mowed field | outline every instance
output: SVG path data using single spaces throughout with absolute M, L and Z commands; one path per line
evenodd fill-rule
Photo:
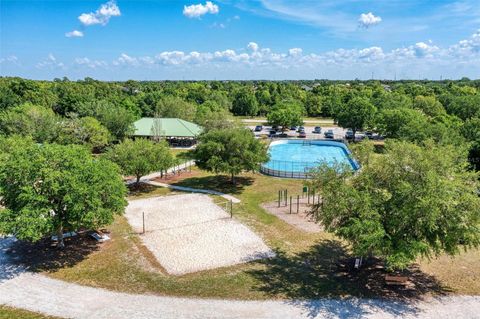
M 338 296 L 351 296 L 393 298 L 410 298 L 433 294 L 480 294 L 480 253 L 477 249 L 465 252 L 453 259 L 445 256 L 429 261 L 421 260 L 405 272 L 415 284 L 415 289 L 387 288 L 384 283 L 384 272 L 378 269 L 378 262 L 373 261 L 357 272 L 350 271 L 352 261 L 347 244 L 329 233 L 306 233 L 265 212 L 261 205 L 275 200 L 280 189 L 287 189 L 290 195 L 301 194 L 302 181 L 298 180 L 273 178 L 258 174 L 245 174 L 240 177 L 236 186 L 230 185 L 228 177 L 209 174 L 195 168 L 190 172 L 170 180 L 172 184 L 191 187 L 218 190 L 238 197 L 242 202 L 234 205 L 234 218 L 252 229 L 277 254 L 274 258 L 175 276 L 169 275 L 153 255 L 143 244 L 138 233 L 132 229 L 124 216 L 118 217 L 109 229 L 112 240 L 102 244 L 70 243 L 62 257 L 63 263 L 54 262 L 56 256 L 38 258 L 35 269 L 55 278 L 91 286 L 127 292 L 182 296 L 245 299 L 309 299 Z M 150 186 L 144 186 L 133 191 L 130 199 L 145 198 L 152 196 L 178 194 L 167 189 Z

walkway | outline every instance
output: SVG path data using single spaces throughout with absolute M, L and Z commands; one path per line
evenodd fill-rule
M 84 319 L 95 318 L 99 319 L 160 318 L 164 319 L 193 318 L 330 318 L 423 318 L 439 319 L 456 317 L 464 319 L 479 318 L 480 310 L 480 296 L 449 296 L 417 302 L 408 303 L 371 299 L 346 298 L 342 299 L 324 299 L 312 301 L 243 301 L 183 298 L 135 294 L 119 293 L 98 288 L 88 287 L 49 278 L 43 275 L 28 272 L 9 263 L 5 252 L 14 240 L 12 238 L 0 239 L 0 304 L 42 313 L 53 316 Z
M 213 190 L 192 188 L 173 185 L 152 181 L 162 175 L 158 172 L 156 172 L 143 177 L 139 180 L 142 182 L 153 186 L 170 188 L 176 190 L 188 192 L 209 194 L 213 195 L 217 195 L 222 197 L 230 201 L 230 200 L 234 203 L 241 203 L 240 199 L 230 195 L 220 192 Z M 167 173 L 171 173 L 179 169 L 185 169 L 195 164 L 194 161 L 189 161 L 176 167 L 173 167 L 167 170 Z M 127 181 L 127 184 L 131 184 L 135 182 L 135 179 Z

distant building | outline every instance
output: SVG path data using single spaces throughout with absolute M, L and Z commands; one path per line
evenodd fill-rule
M 154 139 L 165 139 L 171 146 L 190 146 L 195 144 L 198 136 L 202 131 L 201 127 L 193 123 L 177 118 L 142 118 L 134 123 L 135 130 L 131 137 L 140 137 Z

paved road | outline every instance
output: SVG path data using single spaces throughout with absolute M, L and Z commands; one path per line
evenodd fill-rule
M 12 238 L 0 239 L 0 304 L 21 308 L 54 316 L 84 319 L 98 319 L 113 318 L 117 319 L 138 318 L 161 318 L 165 319 L 190 318 L 332 318 L 427 318 L 435 319 L 448 318 L 480 318 L 480 297 L 466 296 L 443 297 L 409 304 L 384 300 L 351 298 L 345 299 L 325 299 L 313 301 L 244 301 L 180 298 L 149 295 L 138 295 L 114 292 L 97 288 L 87 287 L 52 279 L 42 275 L 30 273 L 21 268 L 10 265 L 5 252 L 12 243 Z

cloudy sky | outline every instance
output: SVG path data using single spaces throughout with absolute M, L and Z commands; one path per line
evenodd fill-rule
M 237 0 L 198 1 L 156 0 L 79 1 L 75 0 L 23 1 L 1 0 L 0 5 L 0 75 L 44 79 L 67 76 L 72 79 L 91 77 L 103 80 L 220 79 L 310 79 L 318 78 L 339 79 L 404 79 L 480 77 L 480 0 Z

